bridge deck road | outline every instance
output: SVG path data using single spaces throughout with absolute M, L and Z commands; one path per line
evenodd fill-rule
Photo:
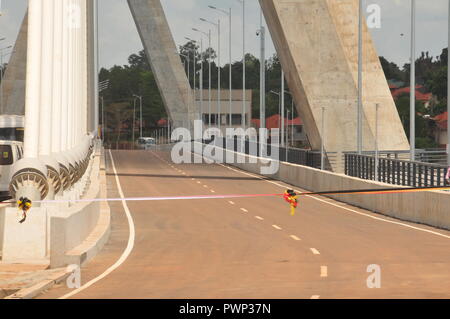
M 288 204 L 278 197 L 259 198 L 191 200 L 143 202 L 127 202 L 136 230 L 134 246 L 131 252 L 119 267 L 87 288 L 69 297 L 76 298 L 343 298 L 450 298 L 450 232 L 416 224 L 398 221 L 325 198 L 301 198 L 296 216 L 290 216 Z M 282 193 L 289 186 L 279 182 L 263 180 L 256 176 L 223 165 L 191 164 L 176 165 L 171 163 L 169 153 L 153 151 L 112 151 L 125 197 Z M 129 240 L 129 226 L 121 202 L 110 203 L 112 211 L 112 233 L 108 243 L 100 254 L 82 268 L 82 284 L 95 280 L 120 258 Z M 368 289 L 367 282 L 369 265 L 379 265 L 381 269 L 381 289 Z M 119 197 L 110 159 L 108 157 L 108 197 Z M 38 298 L 58 298 L 72 292 L 62 283 Z

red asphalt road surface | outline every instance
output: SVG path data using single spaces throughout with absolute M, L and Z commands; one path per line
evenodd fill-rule
M 296 216 L 290 216 L 289 206 L 281 197 L 261 198 L 190 200 L 180 201 L 128 202 L 136 230 L 134 247 L 124 263 L 104 278 L 70 298 L 183 298 L 286 298 L 290 299 L 331 298 L 450 298 L 450 239 L 422 231 L 429 230 L 449 236 L 450 232 L 411 223 L 394 224 L 385 221 L 398 221 L 325 198 L 301 197 Z M 112 151 L 122 189 L 126 197 L 283 193 L 288 186 L 278 181 L 284 188 L 241 171 L 220 165 L 194 164 L 175 165 L 170 163 L 170 153 L 153 151 Z M 82 285 L 98 277 L 119 259 L 128 243 L 129 225 L 121 202 L 112 202 L 112 231 L 109 241 L 100 254 L 82 268 Z M 368 289 L 368 265 L 379 265 L 381 269 L 381 289 Z M 59 298 L 73 291 L 63 283 L 44 293 L 38 298 Z M 108 197 L 119 197 L 114 173 L 108 156 Z M 348 210 L 353 210 L 383 219 L 378 220 Z M 409 224 L 419 229 L 404 227 Z

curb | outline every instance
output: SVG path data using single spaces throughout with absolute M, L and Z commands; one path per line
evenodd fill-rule
M 69 272 L 65 269 L 52 275 L 47 279 L 39 283 L 27 288 L 24 288 L 13 294 L 4 298 L 5 299 L 31 299 L 39 295 L 46 290 L 50 289 L 55 285 L 65 280 L 70 276 L 72 272 Z

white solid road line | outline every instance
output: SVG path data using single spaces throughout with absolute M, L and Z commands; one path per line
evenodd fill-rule
M 313 248 L 310 248 L 311 252 L 315 255 L 320 255 L 320 253 L 317 249 Z
M 295 240 L 298 241 L 302 240 L 298 237 L 294 235 L 291 235 L 290 237 Z
M 321 266 L 321 277 L 324 278 L 328 277 L 328 267 L 326 266 Z
M 120 196 L 123 200 L 122 199 L 122 204 L 128 221 L 129 227 L 129 234 L 128 243 L 126 248 L 119 259 L 116 262 L 116 263 L 109 268 L 103 273 L 90 281 L 83 285 L 79 288 L 59 298 L 60 299 L 66 299 L 71 297 L 79 293 L 93 285 L 107 276 L 122 265 L 129 256 L 134 248 L 135 238 L 135 228 L 133 219 L 130 211 L 127 204 L 120 182 L 114 161 L 111 150 L 109 150 L 112 166 L 114 172 L 115 178 Z
M 306 196 L 312 199 L 325 203 L 341 209 L 382 222 L 393 224 L 405 227 L 411 229 L 431 234 L 448 239 L 450 239 L 450 236 L 437 232 L 410 225 L 400 222 L 390 220 L 357 211 L 353 209 L 337 204 L 328 201 L 314 196 Z M 273 181 L 267 180 L 257 175 L 252 174 L 235 169 L 227 166 L 223 164 L 217 164 L 224 167 L 228 169 L 244 175 L 250 176 L 275 185 L 280 187 L 286 189 L 293 186 L 283 185 Z M 302 191 L 295 189 L 295 191 L 300 193 L 304 191 Z
M 278 230 L 282 230 L 282 228 L 276 225 L 272 225 L 272 227 Z

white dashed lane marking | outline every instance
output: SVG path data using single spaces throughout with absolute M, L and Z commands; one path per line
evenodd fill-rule
M 229 204 L 234 205 L 236 204 L 232 201 L 229 201 Z
M 324 278 L 328 277 L 328 267 L 326 266 L 321 266 L 321 277 Z
M 244 209 L 246 208 L 241 208 L 241 212 L 242 211 L 246 213 L 248 213 L 248 210 Z
M 276 225 L 272 225 L 272 227 L 278 230 L 282 230 L 282 228 Z
M 262 221 L 263 220 L 265 219 L 259 216 L 255 216 L 255 218 Z
M 320 299 L 320 296 L 318 295 L 314 295 L 310 298 L 313 299 Z
M 294 240 L 298 241 L 302 240 L 300 238 L 294 235 L 289 236 Z
M 313 254 L 316 255 L 320 255 L 320 252 L 316 249 L 314 248 L 312 248 L 310 249 Z

